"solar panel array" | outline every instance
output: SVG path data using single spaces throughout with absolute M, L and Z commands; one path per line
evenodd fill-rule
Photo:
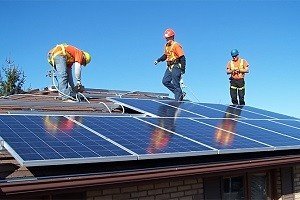
M 113 101 L 146 114 L 146 117 L 126 116 L 70 116 L 14 115 L 0 115 L 0 136 L 3 140 L 4 146 L 22 165 L 31 166 L 57 165 L 135 160 L 207 155 L 264 151 L 290 149 L 300 149 L 300 119 L 248 106 L 227 106 L 219 104 L 210 104 L 187 102 L 178 102 L 166 100 L 162 100 L 114 98 Z

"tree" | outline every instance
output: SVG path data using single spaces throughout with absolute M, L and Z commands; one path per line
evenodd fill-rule
M 23 71 L 19 69 L 19 67 L 13 63 L 15 62 L 10 59 L 6 59 L 6 65 L 2 67 L 2 71 L 3 71 L 5 75 L 5 79 L 4 81 L 0 71 L 0 94 L 5 96 L 15 94 L 23 93 L 22 86 L 24 85 L 26 76 L 25 76 Z

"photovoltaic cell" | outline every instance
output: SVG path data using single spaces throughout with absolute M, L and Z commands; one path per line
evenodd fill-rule
M 84 163 L 87 162 L 99 162 L 111 160 L 131 160 L 136 158 L 129 153 L 84 128 L 79 126 L 72 121 L 62 116 L 36 116 L 4 115 L 0 115 L 0 135 L 7 145 L 12 154 L 18 158 L 19 162 L 27 166 L 59 164 Z M 79 121 L 83 121 L 80 116 L 74 118 Z
M 140 159 L 156 157 L 176 157 L 184 154 L 188 155 L 199 154 L 197 155 L 211 154 L 213 149 L 204 146 L 187 139 L 171 133 L 158 127 L 153 126 L 146 123 L 137 119 L 130 117 L 110 118 L 112 117 L 84 117 L 84 125 L 89 127 L 94 130 L 116 142 L 121 144 L 125 147 L 138 154 Z

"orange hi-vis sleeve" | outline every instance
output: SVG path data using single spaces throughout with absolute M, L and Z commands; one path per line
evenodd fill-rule
M 76 62 L 80 63 L 80 65 L 83 65 L 84 63 L 84 57 L 83 52 L 79 49 L 73 46 L 65 44 L 61 44 L 59 45 L 58 45 L 49 51 L 48 56 L 48 60 L 51 65 L 54 66 L 54 58 L 59 55 L 67 57 L 66 58 L 67 66 L 70 67 Z

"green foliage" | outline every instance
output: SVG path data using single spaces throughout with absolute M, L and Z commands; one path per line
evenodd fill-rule
M 25 77 L 24 72 L 19 69 L 17 65 L 13 64 L 15 63 L 9 59 L 6 60 L 6 65 L 2 67 L 2 72 L 4 72 L 5 78 L 2 77 L 0 71 L 0 95 L 6 95 L 4 96 L 15 94 L 23 93 L 22 86 L 24 85 L 25 81 Z

